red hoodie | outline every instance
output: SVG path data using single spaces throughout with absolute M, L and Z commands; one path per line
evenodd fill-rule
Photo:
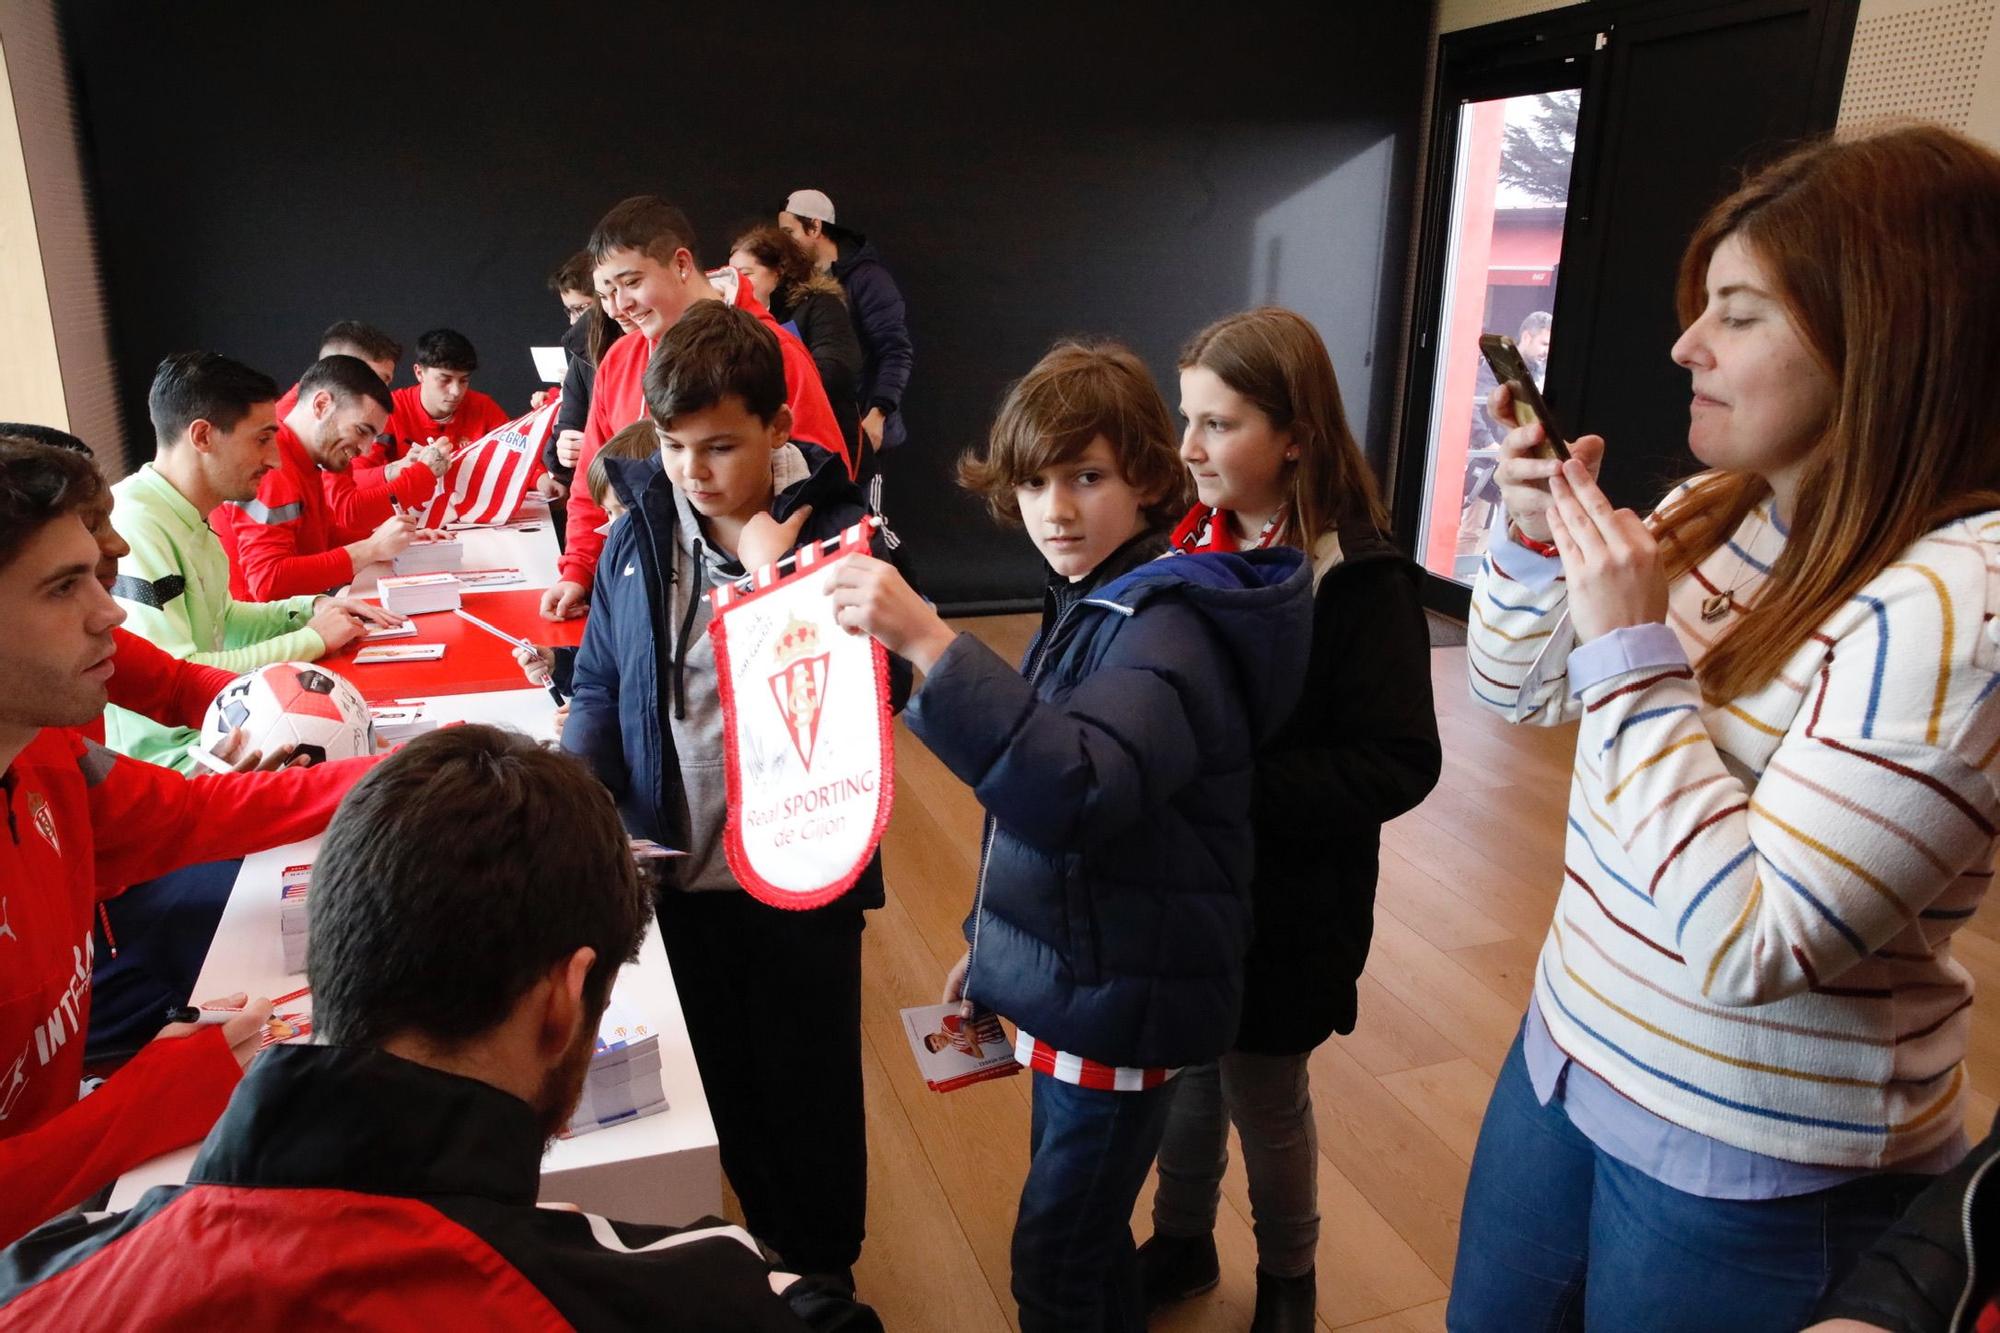
M 114 627 L 114 673 L 108 685 L 109 703 L 171 726 L 200 729 L 210 701 L 236 677 L 229 671 L 173 657 L 142 637 Z M 105 740 L 102 714 L 78 731 L 99 744 Z
M 281 422 L 277 434 L 279 465 L 265 475 L 254 500 L 219 504 L 209 515 L 209 523 L 220 539 L 231 563 L 231 594 L 238 601 L 271 601 L 308 593 L 321 594 L 353 578 L 354 566 L 344 546 L 367 535 L 367 529 L 356 531 L 338 525 L 328 504 L 319 469 L 294 431 Z
M 41 730 L 0 778 L 7 827 L 0 839 L 0 1182 L 0 1246 L 87 1196 L 135 1165 L 202 1137 L 218 1117 L 240 1075 L 219 1030 L 204 1030 L 189 1038 L 154 1042 L 89 1097 L 78 1103 L 93 957 L 92 916 L 97 903 L 123 890 L 100 886 L 140 883 L 183 865 L 230 858 L 322 831 L 348 786 L 377 761 L 372 757 L 277 773 L 193 777 L 118 756 L 64 728 Z
M 722 269 L 708 275 L 739 307 L 750 312 L 778 336 L 783 357 L 788 400 L 794 419 L 791 438 L 820 445 L 840 457 L 852 475 L 853 464 L 809 349 L 794 335 L 779 325 L 735 269 Z M 611 436 L 646 413 L 642 381 L 654 345 L 644 338 L 627 336 L 612 344 L 597 369 L 584 436 L 575 471 L 577 478 L 585 477 L 592 459 Z M 609 520 L 604 510 L 591 500 L 584 485 L 573 486 L 568 499 L 565 551 L 558 565 L 561 578 L 589 590 L 605 538 L 598 530 Z

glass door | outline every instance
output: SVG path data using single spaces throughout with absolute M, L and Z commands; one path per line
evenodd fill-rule
M 1493 479 L 1497 442 L 1506 430 L 1485 408 L 1495 380 L 1476 347 L 1481 333 L 1503 333 L 1515 339 L 1540 388 L 1554 335 L 1553 317 L 1583 88 L 1578 85 L 1462 103 L 1457 122 L 1436 326 L 1441 332 L 1416 372 L 1430 377 L 1430 389 L 1418 555 L 1430 573 L 1468 583 L 1482 558 L 1499 498 Z

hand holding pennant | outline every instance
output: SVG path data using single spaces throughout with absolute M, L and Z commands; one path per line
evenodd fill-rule
M 552 429 L 559 404 L 552 403 L 504 424 L 451 454 L 433 499 L 419 512 L 419 527 L 430 529 L 441 528 L 449 523 L 485 526 L 507 523 L 515 516 L 541 467 L 541 447 Z
M 716 613 L 710 627 L 723 710 L 728 808 L 724 847 L 733 873 L 754 897 L 780 907 L 805 910 L 832 901 L 848 890 L 872 858 L 892 807 L 894 773 L 887 652 L 877 640 L 843 633 L 826 590 L 826 574 L 850 560 L 865 559 L 870 534 L 880 520 L 867 519 L 828 541 L 811 543 L 790 556 L 710 595 Z

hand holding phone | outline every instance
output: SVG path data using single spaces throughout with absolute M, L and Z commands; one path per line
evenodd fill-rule
M 1545 444 L 1544 456 L 1565 461 L 1571 456 L 1566 438 L 1558 426 L 1513 340 L 1504 334 L 1481 334 L 1479 341 L 1480 350 L 1498 382 L 1508 388 L 1516 428 L 1538 423 L 1542 426 Z

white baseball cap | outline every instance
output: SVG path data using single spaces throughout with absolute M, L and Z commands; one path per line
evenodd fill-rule
M 784 210 L 798 217 L 815 219 L 832 225 L 837 222 L 834 203 L 824 192 L 814 189 L 805 189 L 793 192 L 788 198 Z

